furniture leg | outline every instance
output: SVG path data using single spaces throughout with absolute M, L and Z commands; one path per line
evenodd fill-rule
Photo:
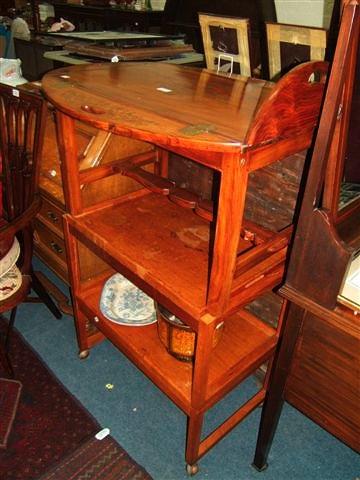
M 0 345 L 0 362 L 3 366 L 4 367 L 7 374 L 13 378 L 14 376 L 13 369 L 9 358 L 7 352 L 6 352 L 3 344 L 1 342 Z
M 157 157 L 157 161 L 155 164 L 155 173 L 161 176 L 166 178 L 168 177 L 169 159 L 169 153 L 166 151 L 162 149 L 158 148 Z
M 282 325 L 283 329 L 282 335 L 275 358 L 274 357 L 272 372 L 270 376 L 269 388 L 264 403 L 260 424 L 254 460 L 252 464 L 259 472 L 267 468 L 267 459 L 283 406 L 286 381 L 291 365 L 291 360 L 303 322 L 304 310 L 293 304 L 291 304 L 286 310 Z
M 17 309 L 15 306 L 11 311 L 9 320 L 3 343 L 0 343 L 0 360 L 8 374 L 12 377 L 14 377 L 14 373 L 12 365 L 8 354 L 9 344 L 11 333 L 15 320 Z
M 202 427 L 204 418 L 204 413 L 192 412 L 188 417 L 186 451 L 185 457 L 186 461 L 186 470 L 189 475 L 194 475 L 198 472 L 198 468 L 197 461 L 199 457 L 199 448 L 201 436 Z
M 79 347 L 79 355 L 80 359 L 85 359 L 89 354 L 89 344 L 86 324 L 87 326 L 87 318 L 80 309 L 76 300 L 76 289 L 79 288 L 79 283 L 80 275 L 79 266 L 74 262 L 70 262 L 69 267 L 69 273 L 71 280 L 72 289 L 71 290 L 73 310 L 76 330 L 77 340 Z M 69 258 L 79 258 L 78 246 L 76 241 L 70 234 L 66 216 L 64 218 L 64 230 L 66 246 Z
M 75 323 L 77 339 L 79 347 L 79 358 L 84 359 L 88 357 L 89 353 L 89 346 L 87 330 L 86 326 L 88 321 L 87 317 L 86 317 L 78 307 L 74 305 L 74 318 L 76 319 Z
M 3 366 L 5 369 L 6 373 L 12 377 L 13 379 L 14 375 L 13 368 L 9 358 L 7 350 L 8 334 L 8 329 L 4 337 L 4 342 L 2 339 L 0 342 L 0 362 Z
M 196 353 L 194 362 L 192 398 L 192 403 L 188 420 L 187 431 L 186 452 L 185 456 L 187 465 L 186 466 L 187 473 L 190 475 L 196 474 L 198 470 L 197 461 L 200 457 L 199 450 L 201 438 L 201 434 L 204 417 L 204 411 L 200 408 L 203 405 L 207 386 L 209 369 L 209 360 L 212 350 L 213 338 L 215 327 L 214 318 L 210 315 L 205 315 L 200 323 L 197 335 L 197 340 Z
M 237 155 L 223 154 L 223 160 L 222 171 L 216 216 L 215 217 L 216 225 L 213 249 L 210 270 L 210 278 L 208 296 L 208 303 L 207 310 L 213 315 L 218 316 L 222 314 L 227 306 L 231 291 L 236 262 L 236 253 L 239 240 L 238 233 L 241 227 L 245 200 L 246 188 L 238 188 L 238 185 L 247 185 L 248 173 L 245 158 L 239 159 Z M 224 252 L 232 252 L 232 254 L 224 256 Z M 230 197 L 227 192 L 233 192 Z
M 11 311 L 6 334 L 5 337 L 5 351 L 7 352 L 9 345 L 9 343 L 11 332 L 13 328 L 15 321 L 17 309 L 17 307 L 14 307 Z

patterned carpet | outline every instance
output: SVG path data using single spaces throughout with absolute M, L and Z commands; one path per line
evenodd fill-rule
M 93 479 L 104 480 L 152 480 L 147 472 L 134 462 L 112 437 L 108 436 L 105 439 L 99 440 L 92 438 L 39 479 L 40 480 L 89 480 Z
M 7 445 L 8 438 L 10 434 L 17 411 L 20 396 L 22 387 L 21 383 L 15 380 L 3 378 L 0 378 L 0 448 L 5 448 Z
M 15 419 L 8 438 L 7 447 L 0 450 L 0 480 L 36 480 L 52 468 L 61 466 L 62 462 L 74 455 L 79 459 L 74 463 L 75 471 L 79 470 L 86 461 L 86 449 L 94 436 L 101 428 L 97 422 L 71 394 L 65 388 L 47 368 L 38 356 L 15 329 L 11 340 L 10 353 L 16 379 L 20 381 L 23 386 Z M 113 439 L 112 452 L 112 457 L 116 451 L 122 467 L 121 472 L 114 478 L 107 474 L 94 477 L 87 475 L 85 479 L 99 478 L 106 480 L 113 478 L 118 480 L 127 479 L 150 479 L 147 473 L 133 461 Z M 104 450 L 105 446 L 109 447 L 110 437 L 106 442 L 95 440 Z M 0 318 L 0 333 L 4 331 L 6 325 L 4 319 Z M 65 479 L 85 477 L 67 476 L 63 477 L 56 476 L 44 478 Z M 106 463 L 102 454 L 102 468 L 105 472 Z M 5 377 L 5 373 L 0 364 L 0 377 Z M 110 457 L 109 464 L 114 465 L 114 458 Z M 84 447 L 83 456 L 78 454 Z

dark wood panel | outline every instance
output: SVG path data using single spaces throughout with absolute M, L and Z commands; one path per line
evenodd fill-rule
M 258 0 L 250 2 L 246 0 L 167 0 L 165 10 L 165 20 L 176 25 L 187 25 L 198 26 L 198 12 L 203 12 L 216 14 L 250 18 L 254 24 L 254 28 L 258 30 L 258 23 L 265 20 L 276 21 L 276 12 L 273 0 Z
M 26 40 L 15 38 L 14 42 L 16 57 L 21 59 L 21 67 L 23 76 L 29 81 L 33 81 L 40 80 L 44 74 L 54 68 L 54 62 L 43 57 L 44 52 L 55 49 L 52 46 L 41 43 L 34 39 Z
M 359 158 L 360 144 L 360 140 L 358 119 L 360 118 L 360 83 L 358 80 L 354 85 L 354 90 L 352 102 L 352 107 L 351 118 L 349 128 L 349 133 L 347 150 L 345 160 L 345 170 L 344 174 L 346 182 L 360 183 L 360 162 Z M 360 51 L 359 49 L 357 59 L 357 65 L 356 78 L 360 79 Z
M 0 11 L 0 15 L 6 15 L 8 9 L 11 8 L 15 7 L 15 0 L 1 0 Z
M 304 166 L 306 152 L 300 152 L 300 153 L 287 157 L 264 168 L 251 173 L 249 180 L 249 187 L 246 199 L 245 217 L 249 220 L 257 222 L 274 231 L 279 231 L 292 223 L 293 221 L 298 194 Z
M 356 450 L 360 451 L 360 387 L 359 383 L 360 375 L 359 347 L 360 343 L 360 332 L 356 315 L 352 320 L 343 318 L 343 324 L 338 323 L 335 317 L 326 320 L 307 312 L 305 318 L 301 338 L 293 360 L 291 372 L 287 382 L 285 393 L 287 400 L 310 417 L 328 431 L 341 439 Z
M 62 3 L 54 3 L 55 15 L 57 19 L 61 17 L 71 21 L 75 25 L 77 30 L 82 31 L 113 30 L 147 31 L 155 29 L 160 30 L 163 16 L 163 12 L 159 11 L 134 11 L 130 10 L 126 11 L 117 8 L 98 6 L 61 4 Z

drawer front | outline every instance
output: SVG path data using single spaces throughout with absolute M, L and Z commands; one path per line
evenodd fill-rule
M 36 250 L 42 250 L 46 251 L 48 257 L 52 259 L 52 261 L 61 264 L 62 268 L 67 269 L 66 265 L 67 265 L 65 246 L 64 240 L 59 236 L 57 235 L 43 223 L 37 219 L 35 222 L 34 241 Z
M 52 229 L 63 239 L 63 231 L 62 216 L 65 212 L 63 210 L 49 201 L 43 197 L 42 200 L 42 205 L 38 216 L 42 223 L 48 226 Z

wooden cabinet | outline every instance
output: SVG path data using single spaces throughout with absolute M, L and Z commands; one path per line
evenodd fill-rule
M 287 401 L 356 451 L 360 453 L 360 320 L 360 187 L 357 177 L 348 176 L 348 166 L 360 166 L 358 154 L 354 152 L 352 143 L 354 128 L 353 121 L 358 126 L 357 107 L 359 99 L 358 80 L 360 57 L 358 48 L 360 23 L 358 2 L 348 2 L 344 9 L 340 32 L 323 107 L 307 182 L 291 253 L 285 283 L 280 292 L 286 300 L 283 330 L 277 356 L 274 362 L 272 377 L 264 405 L 254 462 L 258 469 L 264 469 L 283 403 Z
M 65 197 L 69 213 L 64 216 L 65 238 L 79 345 L 81 356 L 86 356 L 90 347 L 106 336 L 185 413 L 188 419 L 186 458 L 189 474 L 197 471 L 196 461 L 264 400 L 267 383 L 205 439 L 200 439 L 205 412 L 264 363 L 271 361 L 277 342 L 277 329 L 268 325 L 245 307 L 277 286 L 282 278 L 304 157 L 301 153 L 309 147 L 319 111 L 327 68 L 323 61 L 298 66 L 277 84 L 243 77 L 229 78 L 210 71 L 159 63 L 155 70 L 152 64 L 90 65 L 59 70 L 46 75 L 42 81 L 45 94 L 57 109 L 58 137 L 61 154 Z M 190 327 L 197 337 L 193 363 L 182 362 L 169 355 L 158 336 L 156 324 L 135 328 L 116 324 L 102 315 L 99 304 L 104 283 L 114 272 L 119 272 Z M 126 144 L 130 138 L 143 142 L 145 151 L 89 169 L 79 169 L 76 124 L 79 120 L 113 134 Z M 176 183 L 169 172 L 169 158 L 174 153 L 176 158 L 182 157 L 212 172 L 211 193 L 205 197 Z M 295 194 L 291 199 L 291 215 L 278 216 L 278 205 L 284 205 L 285 190 L 279 188 L 276 207 L 267 211 L 262 201 L 270 190 L 266 179 L 287 176 L 281 165 L 293 168 Z M 132 193 L 125 190 L 108 199 L 91 196 L 91 203 L 84 193 L 98 183 L 114 180 L 137 185 Z M 217 346 L 213 347 L 216 328 L 224 322 L 223 334 Z M 88 322 L 98 330 L 89 334 Z M 83 258 L 92 258 L 90 269 Z
M 56 136 L 56 128 L 53 108 L 49 107 L 40 174 L 40 190 L 42 198 L 42 206 L 35 223 L 35 254 L 64 281 L 69 284 L 68 268 L 63 229 L 63 216 L 68 210 L 64 195 L 61 177 L 61 169 Z M 79 170 L 84 170 L 105 165 L 115 158 L 119 158 L 151 150 L 154 147 L 132 139 L 127 139 L 120 141 L 118 137 L 77 121 L 76 128 L 76 139 L 79 150 L 78 155 Z M 132 191 L 135 187 L 135 182 L 130 179 L 117 179 L 113 178 L 98 182 L 96 185 L 86 186 L 83 189 L 84 200 L 88 205 L 95 201 L 100 201 L 114 197 L 118 195 Z M 84 259 L 84 268 L 92 269 L 92 259 Z M 36 86 L 29 84 L 24 88 L 37 90 Z

